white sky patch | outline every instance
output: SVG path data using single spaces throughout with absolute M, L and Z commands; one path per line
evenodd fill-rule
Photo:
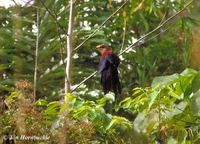
M 7 8 L 10 6 L 12 6 L 16 4 L 11 0 L 0 0 L 0 6 L 3 6 Z M 31 0 L 15 0 L 16 3 L 20 5 L 24 5 Z

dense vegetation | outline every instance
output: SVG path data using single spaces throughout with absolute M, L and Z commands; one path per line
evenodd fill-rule
M 194 62 L 192 49 L 198 39 L 194 37 L 199 25 L 199 12 L 200 4 L 198 0 L 194 1 L 181 13 L 169 21 L 153 34 L 138 43 L 134 50 L 132 49 L 120 56 L 121 62 L 119 71 L 123 90 L 118 104 L 115 103 L 115 96 L 111 93 L 103 95 L 100 83 L 100 75 L 97 74 L 71 93 L 64 94 L 65 65 L 67 50 L 67 34 L 69 11 L 70 7 L 68 1 L 64 0 L 55 1 L 51 0 L 35 0 L 23 6 L 15 5 L 8 8 L 0 7 L 0 126 L 0 143 L 5 141 L 5 136 L 44 136 L 44 140 L 21 140 L 14 138 L 17 143 L 61 143 L 93 143 L 146 144 L 150 143 L 173 144 L 200 144 L 200 74 L 198 66 L 192 67 Z M 171 1 L 137 0 L 130 0 L 123 8 L 107 21 L 103 27 L 90 39 L 77 50 L 73 51 L 71 72 L 72 88 L 73 88 L 98 68 L 99 55 L 95 45 L 103 43 L 111 46 L 117 54 L 155 28 L 184 7 L 188 1 L 184 0 Z M 125 2 L 118 0 L 76 0 L 75 5 L 75 11 L 73 44 L 74 48 L 91 35 L 110 15 Z M 34 81 L 34 73 L 37 66 L 37 81 Z M 37 57 L 37 65 L 34 64 Z

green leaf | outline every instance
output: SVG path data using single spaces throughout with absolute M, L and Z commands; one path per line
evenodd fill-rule
M 200 72 L 198 72 L 198 73 L 192 82 L 191 86 L 192 88 L 192 92 L 194 92 L 194 93 L 198 91 L 200 88 Z
M 150 99 L 149 100 L 149 104 L 148 109 L 149 111 L 154 103 L 155 103 L 156 99 L 159 95 L 160 91 L 155 91 L 157 90 L 153 91 L 154 92 L 150 93 L 149 97 Z
M 47 101 L 43 99 L 40 99 L 34 103 L 38 106 L 47 106 L 48 102 Z
M 189 68 L 185 69 L 180 75 L 185 76 L 193 75 L 194 77 L 197 73 L 197 71 Z
M 105 106 L 108 100 L 109 101 L 114 101 L 114 97 L 115 96 L 111 95 L 106 94 L 104 97 L 98 100 L 97 101 L 98 105 L 101 107 Z
M 145 17 L 142 13 L 139 13 L 142 21 L 144 25 L 146 33 L 147 32 L 149 31 L 149 25 Z
M 177 142 L 173 137 L 169 137 L 167 140 L 167 144 L 178 144 L 178 140 Z
M 0 90 L 11 91 L 13 89 L 11 88 L 6 86 L 0 85 Z
M 52 101 L 54 102 L 50 102 L 47 106 L 47 107 L 44 112 L 45 112 L 46 118 L 47 120 L 52 121 L 58 116 L 59 112 L 61 107 L 60 102 L 56 101 Z
M 172 74 L 174 75 L 166 76 L 162 76 L 156 77 L 154 78 L 152 83 L 151 86 L 152 87 L 156 87 L 157 85 L 164 86 L 169 85 L 177 81 L 180 77 L 180 75 L 178 74 Z
M 95 38 L 93 38 L 89 41 L 97 43 L 101 43 L 108 44 L 108 41 L 105 39 Z
M 121 126 L 125 126 L 127 128 L 131 128 L 132 127 L 132 123 L 129 123 L 131 122 L 126 119 L 127 118 L 117 116 L 113 116 L 111 121 L 107 127 L 106 130 L 108 130 L 115 126 L 120 125 Z
M 200 116 L 200 88 L 193 96 L 191 100 L 191 109 L 192 113 L 196 116 Z

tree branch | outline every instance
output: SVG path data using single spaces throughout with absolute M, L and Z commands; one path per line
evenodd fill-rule
M 124 47 L 126 35 L 127 25 L 127 21 L 125 17 L 124 22 L 124 29 L 122 43 L 120 52 L 121 51 L 122 51 Z
M 111 15 L 96 29 L 91 35 L 78 46 L 74 49 L 73 50 L 73 51 L 77 50 L 87 41 L 93 36 L 97 33 L 95 32 L 99 32 L 97 31 L 100 30 L 105 23 L 113 16 L 126 4 L 129 0 L 126 0 L 123 4 L 122 6 L 121 6 Z M 55 66 L 56 68 L 55 69 L 62 65 L 62 63 L 63 65 L 65 61 L 66 63 L 67 59 L 63 59 L 65 60 L 62 60 L 59 62 L 60 63 Z M 54 16 L 55 18 L 54 14 L 51 13 L 53 18 Z M 48 9 L 47 6 L 46 9 Z M 75 0 L 74 3 L 76 2 Z
M 73 89 L 70 91 L 73 92 L 84 83 L 97 74 L 98 71 L 93 72 L 90 76 L 89 76 L 81 82 Z
M 134 47 L 135 49 L 135 47 L 140 45 L 137 45 L 139 42 L 145 39 L 152 34 L 161 28 L 171 20 L 177 16 L 187 8 L 194 0 L 192 0 L 184 6 L 181 10 L 177 12 L 173 15 L 167 19 L 163 22 L 159 24 L 156 28 L 151 31 L 144 36 L 139 39 L 134 43 L 129 46 L 121 52 L 117 55 L 119 56 L 123 54 L 130 49 Z M 77 85 L 71 92 L 75 91 L 79 86 L 80 88 L 80 85 L 84 83 L 95 75 L 98 71 L 93 72 L 90 76 L 89 76 Z M 162 33 L 165 32 L 164 30 Z
M 132 44 L 121 52 L 119 55 L 120 56 L 121 55 L 130 49 L 137 44 L 142 40 L 144 40 L 149 36 L 164 26 L 164 25 L 177 16 L 187 8 L 194 0 L 191 0 L 190 2 L 185 5 L 182 9 L 167 19 L 162 23 L 158 25 L 155 29 L 148 33 L 144 36 L 140 38 L 134 43 Z
M 60 50 L 60 54 L 62 63 L 64 64 L 64 56 L 63 58 L 64 51 L 65 45 L 64 47 L 63 38 L 62 40 L 60 30 L 61 29 L 57 28 L 58 35 L 60 40 L 61 45 Z M 55 16 L 56 20 L 58 17 L 58 15 L 56 13 L 55 8 L 54 6 L 53 12 Z M 58 25 L 57 24 L 57 26 L 58 26 Z
M 60 29 L 61 31 L 62 29 L 63 33 L 67 33 L 62 27 L 59 23 L 56 17 L 51 11 L 45 4 L 42 0 L 39 0 L 40 2 L 48 12 L 54 20 L 56 24 Z
M 124 7 L 124 5 L 130 0 L 126 0 L 118 9 L 105 20 L 97 29 L 95 29 L 93 33 L 81 43 L 74 49 L 74 51 L 77 50 L 86 42 L 92 37 L 104 26 L 106 22 L 112 18 L 120 9 Z
M 75 6 L 74 5 L 74 1 L 72 0 L 70 0 L 70 7 L 69 22 L 68 29 L 67 44 L 67 60 L 65 72 L 65 93 L 71 93 L 71 66 L 72 57 L 73 41 L 73 35 L 74 19 L 74 10 Z
M 59 38 L 61 42 L 60 54 L 62 63 L 64 64 L 64 60 L 63 56 L 64 50 L 64 46 L 63 41 L 61 37 L 61 32 L 60 31 L 64 32 L 67 36 L 69 35 L 65 33 L 67 33 L 62 27 L 59 23 L 57 19 L 58 17 L 55 11 L 55 7 L 52 11 L 52 13 L 50 10 L 45 4 L 42 0 L 39 0 L 40 2 L 43 6 L 48 12 L 54 20 L 57 26 L 57 31 Z
M 35 63 L 34 78 L 34 102 L 36 100 L 36 96 L 37 84 L 37 77 L 38 63 L 38 56 L 39 42 L 39 20 L 40 22 L 39 15 L 39 9 L 37 9 L 37 20 L 36 21 L 37 25 L 37 29 L 36 42 L 35 57 Z

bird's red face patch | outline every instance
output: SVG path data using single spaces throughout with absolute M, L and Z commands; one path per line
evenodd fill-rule
M 102 47 L 104 48 L 100 48 L 101 58 L 104 58 L 112 54 L 112 50 L 106 47 Z

